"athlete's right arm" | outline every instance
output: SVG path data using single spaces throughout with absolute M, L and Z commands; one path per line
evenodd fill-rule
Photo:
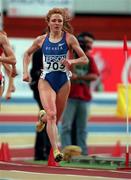
M 40 48 L 41 44 L 41 41 L 44 39 L 42 38 L 44 37 L 40 36 L 36 38 L 31 46 L 25 51 L 23 61 L 23 81 L 29 82 L 30 80 L 30 76 L 28 71 L 28 67 L 31 60 L 31 56 L 36 50 Z

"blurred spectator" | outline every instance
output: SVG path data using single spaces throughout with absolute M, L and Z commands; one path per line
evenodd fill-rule
M 61 133 L 62 148 L 69 145 L 74 144 L 80 146 L 82 150 L 82 155 L 86 155 L 88 154 L 86 141 L 87 133 L 87 122 L 89 114 L 89 109 L 91 100 L 90 83 L 95 80 L 99 77 L 99 73 L 97 67 L 93 58 L 91 55 L 90 51 L 92 50 L 93 40 L 94 42 L 94 37 L 91 33 L 85 32 L 83 32 L 77 37 L 81 47 L 84 51 L 89 59 L 89 64 L 85 65 L 76 65 L 72 67 L 72 80 L 71 89 L 67 105 L 63 114 L 62 125 L 62 135 Z M 74 54 L 75 57 L 77 57 L 77 54 Z M 72 122 L 74 121 L 75 123 Z
M 1 63 L 0 64 L 0 97 L 1 97 L 5 88 L 5 77 L 4 75 L 6 74 L 8 78 L 8 85 L 7 90 L 5 96 L 6 100 L 12 99 L 11 98 L 11 96 L 13 92 L 15 92 L 14 78 L 12 77 L 11 76 L 11 72 L 12 70 L 9 64 Z M 2 72 L 2 69 L 4 69 L 5 73 Z
M 41 69 L 43 69 L 42 57 L 42 53 L 41 49 L 39 49 L 33 54 L 32 59 L 32 67 L 30 73 L 31 77 L 32 81 L 31 79 L 30 87 L 33 92 L 34 99 L 35 99 L 38 105 L 40 110 L 44 109 L 43 108 L 40 99 L 38 88 L 38 81 L 41 73 Z M 38 132 L 36 131 L 35 148 L 34 159 L 37 160 L 47 160 L 50 150 L 50 144 L 46 130 L 45 130 L 46 128 L 45 127 L 42 131 Z M 39 64 L 38 62 L 39 60 Z
M 14 92 L 15 90 L 15 88 L 13 82 L 13 78 L 17 75 L 16 66 L 16 60 L 15 55 L 11 46 L 10 45 L 9 40 L 5 31 L 0 30 L 0 100 L 2 96 L 3 95 L 5 82 L 4 80 L 4 76 L 2 71 L 3 67 L 9 79 L 8 86 L 6 94 L 6 99 L 10 99 L 11 97 L 11 92 Z
M 3 71 L 4 70 L 8 78 L 8 85 L 7 90 L 5 96 L 6 100 L 9 100 L 11 97 L 13 91 L 14 93 L 15 89 L 14 83 L 14 79 L 15 78 L 11 77 L 11 68 L 9 64 L 5 64 L 0 62 L 0 97 L 2 97 L 5 87 L 5 77 Z

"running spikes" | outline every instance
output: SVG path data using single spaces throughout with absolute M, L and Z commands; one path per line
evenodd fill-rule
M 54 153 L 53 151 L 55 161 L 58 162 L 62 161 L 64 156 L 63 153 L 61 153 L 57 148 L 55 151 L 54 149 Z

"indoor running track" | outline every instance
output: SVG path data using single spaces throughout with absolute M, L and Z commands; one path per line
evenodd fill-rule
M 131 170 L 109 170 L 91 169 L 73 168 L 53 167 L 48 167 L 45 165 L 40 165 L 32 164 L 21 162 L 15 162 L 11 161 L 13 162 L 0 162 L 0 180 L 44 180 L 42 179 L 51 180 L 56 180 L 54 179 L 61 180 L 66 180 L 68 177 L 68 180 L 122 180 L 131 179 Z

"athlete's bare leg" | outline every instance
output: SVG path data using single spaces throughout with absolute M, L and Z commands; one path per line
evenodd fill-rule
M 69 81 L 63 85 L 57 94 L 56 100 L 57 114 L 57 121 L 59 121 L 66 105 L 70 90 L 70 81 Z
M 57 123 L 57 118 L 59 116 L 60 117 L 64 108 L 65 104 L 65 100 L 66 101 L 68 96 L 68 92 L 67 89 L 70 89 L 70 83 L 68 83 L 62 88 L 58 94 L 52 89 L 46 80 L 39 79 L 39 84 L 38 84 L 40 96 L 43 107 L 45 109 L 47 118 L 47 131 L 53 150 L 53 151 L 57 153 L 58 151 L 57 139 L 58 137 L 57 128 L 56 121 Z M 57 107 L 59 103 L 60 110 L 58 110 L 58 116 L 57 116 Z M 65 93 L 63 97 L 62 92 Z M 60 98 L 64 100 L 62 100 L 60 102 Z M 64 88 L 65 90 L 67 93 L 64 92 Z
M 66 83 L 59 91 L 56 97 L 56 101 L 57 113 L 57 121 L 59 121 L 61 117 L 61 115 L 64 110 L 64 108 L 66 104 L 68 98 L 70 85 L 67 86 Z M 39 113 L 39 121 L 37 122 L 36 129 L 39 133 L 40 132 L 44 129 L 45 125 L 45 124 L 47 121 L 47 116 L 45 110 L 41 110 Z M 64 96 L 65 98 L 62 97 Z
M 47 117 L 47 132 L 52 146 L 53 150 L 57 149 L 57 142 L 56 125 L 56 107 L 55 103 L 56 99 L 56 95 L 55 90 L 54 92 L 50 86 L 47 81 L 40 79 L 38 85 L 40 96 L 41 102 L 42 104 L 44 109 L 45 109 Z

